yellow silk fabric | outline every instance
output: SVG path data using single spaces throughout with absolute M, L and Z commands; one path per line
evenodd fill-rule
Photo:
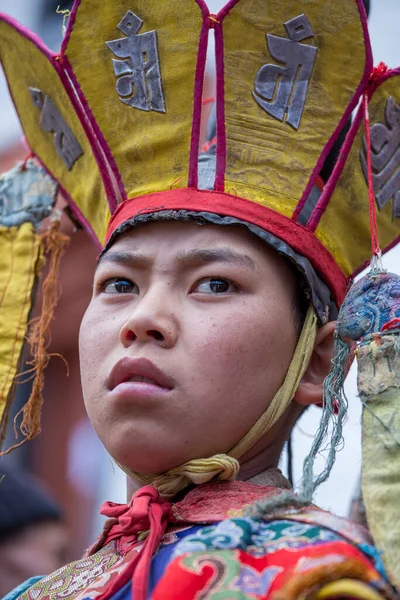
M 41 263 L 41 249 L 39 237 L 30 223 L 26 223 L 19 227 L 0 227 L 0 330 L 0 447 L 4 439 L 14 380 L 17 374 L 27 328 L 35 283 Z
M 120 0 L 116 2 L 92 0 L 85 0 L 79 7 L 66 52 L 81 87 L 116 162 L 128 197 L 132 197 L 173 188 L 187 187 L 193 106 L 194 80 L 202 17 L 198 5 L 192 0 L 181 2 L 149 2 L 145 0 Z M 105 43 L 125 36 L 117 27 L 129 9 L 144 21 L 138 34 L 156 30 L 160 69 L 166 112 L 146 111 L 126 105 L 120 100 L 116 88 L 117 79 L 113 69 L 113 59 L 118 59 Z
M 317 328 L 317 319 L 314 309 L 310 306 L 293 357 L 284 381 L 268 407 L 251 429 L 226 455 L 222 454 L 202 459 L 194 459 L 159 476 L 139 474 L 119 465 L 129 476 L 147 485 L 151 484 L 157 488 L 161 495 L 167 498 L 171 498 L 180 491 L 192 483 L 196 485 L 207 482 L 214 478 L 220 480 L 234 480 L 239 471 L 239 459 L 274 425 L 287 409 L 291 401 L 309 363 L 313 351 Z
M 257 202 L 287 216 L 291 216 L 321 153 L 352 97 L 363 74 L 365 66 L 365 51 L 362 28 L 356 2 L 345 1 L 325 3 L 300 0 L 283 0 L 265 3 L 258 0 L 240 0 L 223 21 L 225 53 L 225 108 L 227 143 L 226 191 Z M 270 115 L 258 105 L 252 95 L 257 71 L 266 64 L 286 66 L 274 60 L 267 49 L 266 33 L 288 39 L 283 23 L 304 13 L 309 21 L 315 36 L 300 42 L 319 48 L 307 93 L 304 110 L 298 130 Z
M 93 229 L 100 243 L 104 242 L 106 227 L 109 216 L 108 204 L 99 170 L 87 137 L 56 71 L 47 58 L 30 40 L 23 36 L 10 25 L 0 20 L 0 58 L 28 144 L 44 165 L 69 194 Z M 29 87 L 39 89 L 45 98 L 45 94 L 49 96 L 65 120 L 84 152 L 69 170 L 56 151 L 54 143 L 54 133 L 45 131 L 40 126 L 41 110 L 34 105 L 29 92 Z
M 371 254 L 371 245 L 368 203 L 368 185 L 361 166 L 360 152 L 365 131 L 362 123 L 343 172 L 328 206 L 324 213 L 315 234 L 329 250 L 341 268 L 348 277 L 353 271 L 368 260 Z M 385 109 L 387 101 L 390 96 L 400 105 L 400 95 L 399 76 L 387 80 L 378 87 L 369 103 L 369 111 L 371 126 L 375 123 L 386 125 L 385 116 Z M 400 234 L 399 218 L 392 218 L 393 200 L 389 200 L 382 210 L 377 210 L 377 217 L 381 247 L 384 248 L 393 242 Z

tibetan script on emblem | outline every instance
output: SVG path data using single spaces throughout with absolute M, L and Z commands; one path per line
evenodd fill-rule
M 106 42 L 108 47 L 120 60 L 112 59 L 115 76 L 117 76 L 116 89 L 122 102 L 138 109 L 148 111 L 166 112 L 161 80 L 156 31 L 152 31 L 138 34 L 143 22 L 140 18 L 129 10 L 118 25 L 118 29 L 127 37 Z
M 290 39 L 280 37 L 270 34 L 266 34 L 267 46 L 270 53 L 273 58 L 284 65 L 266 64 L 259 69 L 256 75 L 253 96 L 259 106 L 272 116 L 281 121 L 285 121 L 297 130 L 299 126 L 303 112 L 309 83 L 315 62 L 318 48 L 300 42 L 314 36 L 311 26 L 306 16 L 302 14 L 283 24 Z
M 29 88 L 30 95 L 35 106 L 41 110 L 40 119 L 40 126 L 45 132 L 54 132 L 54 142 L 57 153 L 64 162 L 69 170 L 70 170 L 79 157 L 84 153 L 77 140 L 61 114 L 49 96 L 44 97 L 40 90 L 33 88 Z
M 392 213 L 393 219 L 400 216 L 400 107 L 391 96 L 386 102 L 385 113 L 385 124 L 379 122 L 371 125 L 371 157 L 373 177 L 373 186 L 375 193 L 375 198 L 379 211 L 386 205 L 389 200 L 393 198 L 393 209 Z M 366 154 L 367 150 L 365 136 L 363 138 L 363 147 L 360 153 L 361 164 L 367 183 L 368 181 L 368 175 Z

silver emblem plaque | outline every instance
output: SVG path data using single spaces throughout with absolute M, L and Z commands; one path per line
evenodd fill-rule
M 63 117 L 51 99 L 48 95 L 43 96 L 42 92 L 38 89 L 34 88 L 29 88 L 30 95 L 35 106 L 41 111 L 40 116 L 40 126 L 44 131 L 54 133 L 54 143 L 57 153 L 64 162 L 69 171 L 81 155 L 83 155 L 83 150 Z
M 116 89 L 121 101 L 135 108 L 146 111 L 166 112 L 161 77 L 157 41 L 157 34 L 155 30 L 139 34 L 143 21 L 131 11 L 128 11 L 117 27 L 126 37 L 106 42 L 108 47 L 119 60 L 112 59 L 114 73 L 117 77 Z
M 281 121 L 285 121 L 295 129 L 299 127 L 305 104 L 307 92 L 318 50 L 315 46 L 300 43 L 306 39 L 314 36 L 311 26 L 306 16 L 302 14 L 284 23 L 289 39 L 280 37 L 270 34 L 266 34 L 267 47 L 272 57 L 282 65 L 270 64 L 265 64 L 257 71 L 253 96 L 259 106 L 272 116 Z
M 400 217 L 400 105 L 390 96 L 387 100 L 385 108 L 385 123 L 379 122 L 372 125 L 370 130 L 371 136 L 371 158 L 373 177 L 373 185 L 377 206 L 380 211 L 393 197 L 393 206 L 392 215 L 393 219 Z M 368 183 L 367 156 L 367 149 L 365 135 L 363 137 L 363 146 L 360 153 L 360 158 L 363 171 L 366 180 Z

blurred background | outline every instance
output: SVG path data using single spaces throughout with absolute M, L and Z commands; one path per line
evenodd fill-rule
M 26 470 L 46 485 L 61 508 L 69 539 L 66 559 L 77 559 L 99 533 L 103 520 L 97 513 L 104 500 L 126 502 L 125 477 L 103 449 L 86 416 L 80 389 L 77 340 L 80 320 L 89 300 L 96 252 L 88 236 L 81 230 L 77 231 L 65 215 L 63 227 L 71 236 L 71 242 L 61 264 L 61 280 L 62 294 L 55 314 L 50 351 L 62 353 L 69 365 L 69 377 L 61 360 L 53 357 L 46 372 L 45 401 L 42 418 L 42 433 L 38 438 L 4 458 L 0 458 L 0 474 L 2 464 Z M 316 503 L 341 515 L 347 515 L 351 498 L 357 486 L 361 460 L 360 429 L 360 404 L 356 395 L 356 377 L 354 366 L 347 380 L 347 393 L 351 407 L 345 428 L 345 446 L 339 454 L 329 482 L 321 486 L 316 497 Z M 60 12 L 71 8 L 72 2 L 56 0 L 0 0 L 0 11 L 9 14 L 40 35 L 53 50 L 58 50 L 62 38 L 63 16 Z M 383 61 L 390 67 L 400 66 L 400 0 L 371 0 L 369 21 L 375 64 Z M 2 76 L 0 72 L 0 173 L 7 170 L 28 153 L 22 140 L 22 134 Z M 299 481 L 304 457 L 307 453 L 318 424 L 320 409 L 312 408 L 305 414 L 296 427 L 293 439 L 294 482 Z M 386 255 L 384 263 L 388 270 L 400 273 L 400 248 Z M 206 96 L 213 95 L 213 65 L 211 44 L 207 71 Z M 14 413 L 23 405 L 29 395 L 29 389 L 21 385 L 18 391 Z M 221 0 L 208 0 L 209 9 L 215 13 L 226 3 Z M 281 460 L 283 472 L 288 467 L 285 452 Z M 5 446 L 13 443 L 11 432 Z

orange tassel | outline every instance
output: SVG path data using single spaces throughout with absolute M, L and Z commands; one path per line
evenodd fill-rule
M 42 303 L 40 315 L 31 322 L 31 330 L 27 337 L 32 358 L 28 364 L 33 367 L 27 371 L 32 374 L 33 381 L 30 398 L 23 408 L 16 415 L 14 421 L 14 430 L 17 438 L 17 420 L 22 412 L 22 420 L 19 430 L 25 436 L 23 440 L 0 454 L 0 456 L 7 454 L 27 441 L 37 436 L 41 431 L 40 419 L 43 402 L 44 371 L 49 361 L 52 356 L 59 356 L 66 362 L 60 354 L 48 354 L 47 349 L 50 342 L 50 328 L 54 312 L 59 296 L 58 276 L 61 257 L 69 241 L 69 237 L 60 232 L 60 221 L 54 221 L 50 226 L 40 237 L 41 244 L 45 258 L 49 263 L 49 269 L 42 285 Z

